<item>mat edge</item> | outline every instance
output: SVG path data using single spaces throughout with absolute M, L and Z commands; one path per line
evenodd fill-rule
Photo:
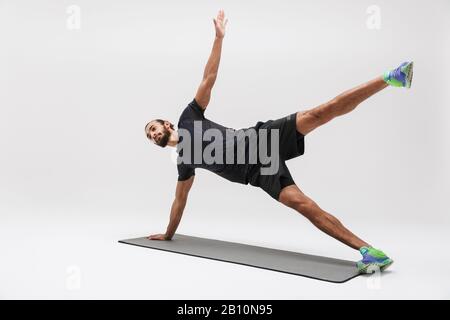
M 316 280 L 337 284 L 344 283 L 361 275 L 360 273 L 353 275 L 353 276 L 342 281 L 336 281 L 325 279 L 318 278 L 310 276 L 280 270 L 262 267 L 243 263 L 232 261 L 208 257 L 192 254 L 164 249 L 152 247 L 149 247 L 137 244 L 130 243 L 126 242 L 127 239 L 123 240 L 118 240 L 118 243 L 139 247 L 152 249 L 160 251 L 172 253 L 176 254 L 180 254 L 193 257 L 206 259 L 210 260 L 230 263 L 250 267 L 282 273 L 306 278 Z M 128 239 L 128 240 L 139 239 L 139 238 Z

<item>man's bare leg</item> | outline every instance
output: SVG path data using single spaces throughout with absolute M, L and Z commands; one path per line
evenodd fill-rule
M 309 110 L 297 113 L 296 123 L 297 131 L 305 135 L 336 117 L 347 113 L 355 109 L 360 103 L 388 86 L 381 76 L 347 91 L 346 91 L 327 102 Z M 322 209 L 311 199 L 307 196 L 295 185 L 291 185 L 282 189 L 279 198 L 280 202 L 300 213 L 312 222 L 317 228 L 336 239 L 353 248 L 358 250 L 362 247 L 367 247 L 369 244 L 355 235 L 349 230 L 335 217 Z
M 336 117 L 347 113 L 355 109 L 360 103 L 376 93 L 387 87 L 388 85 L 381 76 L 347 91 L 346 91 L 327 102 L 309 110 L 300 112 L 297 113 L 296 123 L 297 131 L 305 135 Z
M 369 247 L 368 243 L 362 240 L 345 227 L 337 218 L 320 208 L 313 200 L 308 197 L 294 184 L 286 187 L 282 189 L 279 198 L 280 202 L 300 213 L 313 223 L 317 228 L 336 239 L 357 250 L 364 246 Z
M 410 88 L 413 74 L 413 62 L 404 62 L 397 68 L 386 72 L 381 76 L 361 85 L 347 91 L 339 95 L 333 99 L 319 106 L 309 110 L 297 113 L 296 120 L 296 127 L 297 131 L 305 135 L 336 117 L 347 113 L 355 109 L 361 102 L 390 85 L 397 87 L 403 87 Z M 300 213 L 307 218 L 317 227 L 321 230 L 334 238 L 351 247 L 360 251 L 364 258 L 357 262 L 358 270 L 363 273 L 372 272 L 370 267 L 375 266 L 383 270 L 392 264 L 393 260 L 388 257 L 381 251 L 372 247 L 349 230 L 335 217 L 322 209 L 311 199 L 304 194 L 295 184 L 283 188 L 280 193 L 278 200 L 282 203 Z

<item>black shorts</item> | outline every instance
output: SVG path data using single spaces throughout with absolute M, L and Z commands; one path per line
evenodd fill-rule
M 261 164 L 251 165 L 248 174 L 248 181 L 251 185 L 259 187 L 269 194 L 273 198 L 278 201 L 281 190 L 285 187 L 295 183 L 285 162 L 286 161 L 304 154 L 304 136 L 296 130 L 296 113 L 292 114 L 276 120 L 271 120 L 264 122 L 258 122 L 255 128 L 258 129 L 279 129 L 279 162 L 278 171 L 274 174 L 269 175 L 261 174 Z

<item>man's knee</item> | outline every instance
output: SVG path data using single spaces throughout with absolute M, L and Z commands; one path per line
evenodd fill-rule
M 322 117 L 322 113 L 315 108 L 307 110 L 298 112 L 297 111 L 297 116 L 296 121 L 298 125 L 299 123 L 300 122 L 306 122 L 311 123 L 311 124 L 319 121 Z
M 327 109 L 324 105 L 317 107 L 312 109 L 297 113 L 297 120 L 296 118 L 297 130 L 301 133 L 306 134 L 318 127 L 324 124 L 332 119 L 332 115 Z
M 311 199 L 306 196 L 300 194 L 296 194 L 286 199 L 284 199 L 284 203 L 288 206 L 298 211 L 303 214 L 308 215 L 314 212 L 318 207 L 318 205 Z

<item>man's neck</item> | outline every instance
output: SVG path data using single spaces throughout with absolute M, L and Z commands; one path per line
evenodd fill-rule
M 172 147 L 175 147 L 177 144 L 179 140 L 179 139 L 177 131 L 173 130 L 170 135 L 169 140 L 167 144 L 168 145 Z

